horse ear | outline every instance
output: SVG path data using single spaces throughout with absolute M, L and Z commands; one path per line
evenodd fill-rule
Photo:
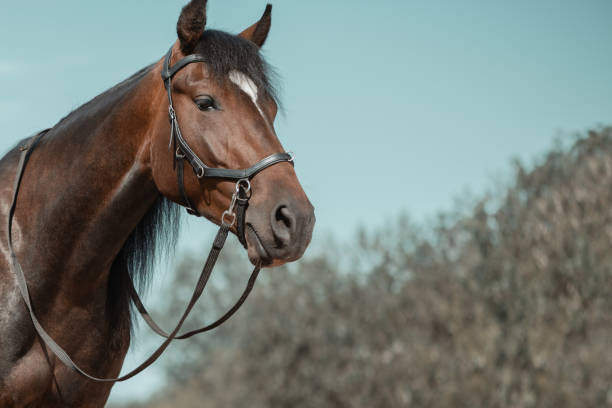
M 268 3 L 261 19 L 238 35 L 254 43 L 259 47 L 262 47 L 266 40 L 271 26 L 271 15 L 272 5 Z
M 191 0 L 182 10 L 177 23 L 177 32 L 180 42 L 182 51 L 186 54 L 191 52 L 204 32 L 206 21 L 206 6 L 207 0 Z

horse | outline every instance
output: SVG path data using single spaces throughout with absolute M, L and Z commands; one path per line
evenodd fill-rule
M 141 288 L 151 276 L 154 254 L 173 244 L 178 228 L 178 211 L 182 206 L 243 238 L 249 259 L 254 265 L 275 266 L 300 259 L 309 244 L 315 222 L 314 209 L 298 180 L 292 160 L 287 157 L 273 127 L 279 104 L 268 66 L 260 52 L 271 27 L 271 5 L 267 6 L 262 18 L 237 35 L 206 28 L 206 0 L 192 0 L 182 8 L 177 24 L 178 38 L 167 55 L 78 108 L 36 138 L 22 141 L 0 160 L 0 219 L 12 219 L 12 228 L 0 223 L 0 407 L 103 407 L 115 382 L 94 382 L 63 364 L 34 326 L 10 259 L 13 252 L 22 267 L 33 309 L 42 327 L 84 370 L 98 377 L 113 378 L 119 375 L 130 343 L 132 322 L 129 286 L 133 277 Z M 200 171 L 181 170 L 185 151 L 182 140 L 201 162 L 219 171 L 259 166 L 237 183 L 224 177 L 201 177 Z M 249 194 L 242 231 L 226 211 L 234 206 L 237 190 L 244 194 L 248 183 Z M 28 161 L 21 174 L 16 174 L 24 150 L 28 151 Z M 180 62 L 181 67 L 162 79 L 162 74 Z M 12 202 L 17 176 L 19 193 Z M 194 54 L 200 58 L 181 62 Z

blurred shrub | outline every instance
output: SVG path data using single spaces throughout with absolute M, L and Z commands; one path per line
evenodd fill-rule
M 169 382 L 167 390 L 142 406 L 151 407 L 600 407 L 612 404 L 612 129 L 604 129 L 577 140 L 571 148 L 556 147 L 531 170 L 516 162 L 515 177 L 506 190 L 477 200 L 470 208 L 444 214 L 429 228 L 415 226 L 403 216 L 394 224 L 375 233 L 359 233 L 350 249 L 331 244 L 327 250 L 293 265 L 263 272 L 254 293 L 234 319 L 215 333 L 176 347 L 167 365 Z M 215 301 L 195 314 L 210 320 L 231 303 L 245 282 L 244 271 L 249 267 L 230 254 L 222 258 L 221 277 L 206 295 Z M 202 260 L 191 257 L 178 268 L 176 287 L 167 292 L 180 294 L 175 303 L 183 305 Z M 167 314 L 177 316 L 178 308 Z

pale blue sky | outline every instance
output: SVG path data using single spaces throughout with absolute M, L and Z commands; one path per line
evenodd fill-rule
M 264 53 L 282 76 L 285 116 L 278 119 L 276 128 L 286 148 L 295 152 L 297 173 L 316 208 L 317 222 L 315 240 L 330 232 L 347 239 L 358 225 L 375 227 L 404 210 L 420 221 L 449 206 L 465 188 L 478 192 L 491 185 L 492 175 L 507 172 L 512 156 L 530 160 L 547 149 L 559 132 L 583 131 L 601 124 L 612 124 L 612 2 L 605 0 L 581 1 L 444 1 L 280 0 L 274 3 L 272 30 Z M 0 77 L 3 81 L 0 96 L 0 150 L 5 150 L 20 138 L 53 124 L 71 110 L 163 55 L 175 39 L 175 23 L 184 1 L 84 0 L 27 1 L 21 2 L 2 0 L 0 19 Z M 209 0 L 209 26 L 236 32 L 253 23 L 263 12 L 266 0 Z M 212 227 L 202 222 L 190 222 L 188 231 L 197 237 L 190 245 L 184 234 L 183 246 L 199 247 Z

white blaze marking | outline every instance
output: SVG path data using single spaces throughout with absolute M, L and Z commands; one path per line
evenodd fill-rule
M 258 98 L 258 90 L 253 80 L 243 73 L 239 71 L 233 70 L 229 74 L 230 80 L 240 88 L 244 92 L 250 97 L 257 108 L 261 115 L 265 117 L 262 111 L 257 102 Z

